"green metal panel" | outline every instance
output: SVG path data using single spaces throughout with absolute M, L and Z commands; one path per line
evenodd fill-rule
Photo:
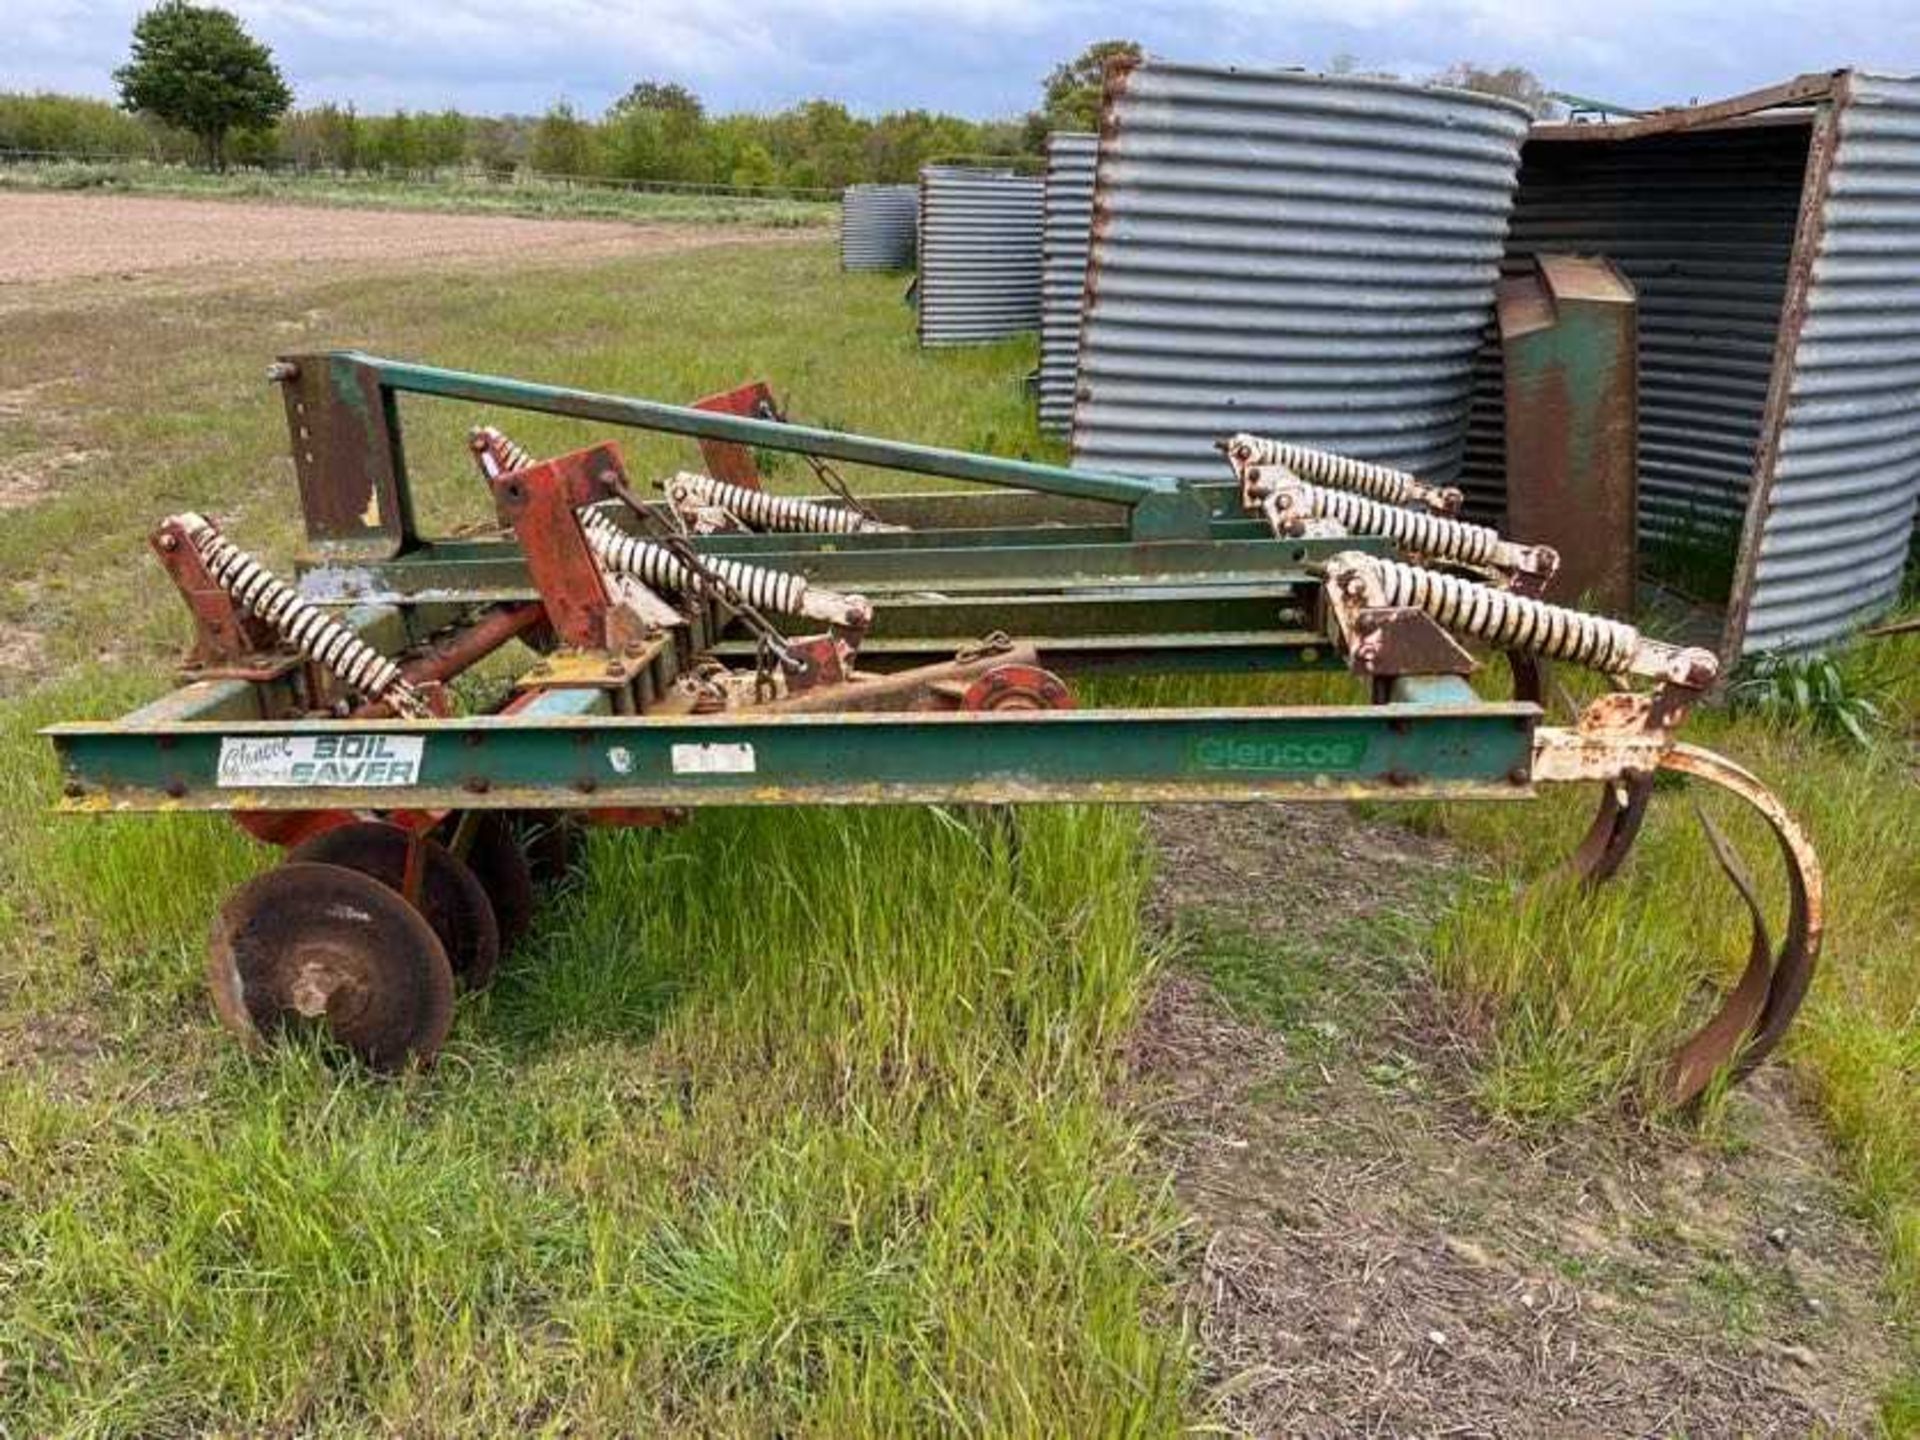
M 135 731 L 111 724 L 63 725 L 49 729 L 63 766 L 68 810 L 667 806 L 1110 800 L 1134 801 L 1393 798 L 1502 798 L 1530 794 L 1527 776 L 1536 706 L 1491 704 L 1186 710 L 660 718 L 492 717 L 370 726 L 332 722 L 164 726 Z M 263 767 L 296 778 L 306 783 L 259 784 Z M 357 783 L 370 762 L 387 784 Z
M 1501 282 L 1497 308 L 1504 367 L 1508 528 L 1518 539 L 1555 546 L 1563 562 L 1546 594 L 1561 603 L 1593 606 L 1621 616 L 1634 612 L 1637 596 L 1637 296 L 1632 284 L 1607 258 L 1538 254 L 1529 274 Z

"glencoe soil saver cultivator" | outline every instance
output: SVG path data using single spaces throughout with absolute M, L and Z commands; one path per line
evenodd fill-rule
M 782 421 L 762 385 L 680 407 L 334 352 L 279 363 L 309 544 L 296 583 L 276 578 L 204 516 L 179 514 L 158 525 L 151 544 L 187 602 L 197 633 L 182 688 L 116 722 L 54 726 L 69 811 L 224 810 L 287 858 L 231 896 L 215 922 L 209 971 L 221 1017 L 252 1042 L 305 1018 L 379 1068 L 430 1058 L 447 1034 L 455 985 L 480 986 L 528 919 L 541 869 L 562 866 L 570 822 L 658 826 L 710 805 L 1529 798 L 1539 784 L 1593 784 L 1601 804 L 1570 865 L 1593 881 L 1616 870 L 1637 833 L 1658 771 L 1730 791 L 1770 825 L 1786 868 L 1791 914 L 1777 952 L 1742 867 L 1716 831 L 1708 834 L 1753 919 L 1748 963 L 1735 989 L 1668 1065 L 1668 1092 L 1689 1100 L 1725 1065 L 1744 1074 L 1777 1043 L 1803 997 L 1819 950 L 1821 877 L 1809 844 L 1762 783 L 1730 761 L 1675 738 L 1688 709 L 1718 681 L 1716 658 L 1538 598 L 1558 557 L 1454 519 L 1459 496 L 1395 471 L 1254 436 L 1228 437 L 1216 486 L 1067 469 L 807 428 Z M 660 499 L 637 494 L 613 443 L 537 461 L 496 428 L 475 428 L 471 448 L 500 525 L 482 537 L 430 538 L 417 532 L 399 419 L 402 394 L 551 414 L 697 440 L 704 470 L 665 478 Z M 1071 685 L 1083 675 L 1343 669 L 1367 680 L 1371 703 L 1342 706 L 1077 709 Z M 492 713 L 467 713 L 448 683 L 514 638 L 538 656 Z M 1590 666 L 1617 683 L 1564 727 L 1542 723 L 1540 661 Z M 852 498 L 836 462 L 978 483 L 988 488 Z M 801 455 L 831 493 L 804 500 L 759 488 L 755 450 Z M 1482 699 L 1468 683 L 1480 664 L 1469 647 L 1505 652 L 1517 699 Z

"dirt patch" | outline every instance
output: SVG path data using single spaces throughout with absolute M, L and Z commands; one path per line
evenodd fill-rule
M 667 252 L 717 244 L 791 242 L 796 232 L 685 224 L 644 224 L 370 210 L 165 198 L 0 192 L 0 297 L 11 287 L 84 279 L 120 284 L 193 272 L 229 279 L 236 273 L 288 272 L 308 264 L 392 267 L 454 260 L 573 261 Z
M 1468 1078 L 1422 990 L 1418 969 L 1372 952 L 1312 1012 L 1278 1028 L 1236 1012 L 1213 984 L 1176 965 L 1154 996 L 1134 1045 L 1135 1102 L 1195 1224 L 1187 1302 L 1198 1323 L 1213 1402 L 1233 1428 L 1260 1435 L 1783 1435 L 1872 1433 L 1875 1402 L 1902 1352 L 1875 1304 L 1882 1270 L 1869 1231 L 1848 1215 L 1832 1153 L 1775 1068 L 1735 1095 L 1723 1131 L 1712 1138 L 1593 1126 L 1544 1140 L 1517 1137 L 1488 1122 L 1465 1098 Z M 1334 968 L 1349 957 L 1342 938 L 1435 903 L 1434 869 L 1462 863 L 1441 845 L 1333 808 L 1247 809 L 1155 820 L 1156 841 L 1169 851 L 1152 907 L 1157 925 L 1198 964 L 1211 927 L 1226 925 L 1292 956 L 1317 936 Z
M 104 459 L 107 453 L 103 450 L 54 448 L 13 455 L 0 461 L 0 512 L 29 505 L 55 491 L 65 479 Z
M 23 625 L 0 625 L 0 696 L 9 693 L 15 686 L 10 682 L 36 679 L 45 673 L 46 659 L 45 638 L 40 632 Z

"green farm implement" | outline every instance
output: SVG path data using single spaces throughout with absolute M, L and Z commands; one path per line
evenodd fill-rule
M 150 541 L 191 612 L 195 638 L 180 688 L 117 721 L 53 726 L 68 812 L 221 810 L 287 857 L 230 897 L 214 924 L 209 973 L 222 1019 L 253 1044 L 296 1022 L 317 1023 L 376 1068 L 430 1060 L 447 1033 L 455 988 L 482 985 L 528 919 L 542 871 L 562 867 L 575 825 L 668 825 L 707 805 L 1528 799 L 1548 783 L 1592 786 L 1599 809 L 1569 865 L 1597 882 L 1625 858 L 1662 770 L 1730 792 L 1771 826 L 1787 871 L 1790 915 L 1777 950 L 1739 861 L 1709 832 L 1753 920 L 1746 972 L 1668 1066 L 1666 1088 L 1679 1101 L 1759 1063 L 1789 1025 L 1812 976 L 1821 932 L 1821 872 L 1805 838 L 1762 783 L 1732 762 L 1676 738 L 1687 712 L 1719 682 L 1717 657 L 1539 597 L 1558 557 L 1455 518 L 1459 496 L 1393 470 L 1253 436 L 1223 437 L 1220 482 L 1196 484 L 1022 462 L 788 424 L 760 385 L 680 407 L 342 353 L 290 357 L 272 368 L 286 405 L 308 544 L 295 578 L 278 578 L 206 516 L 169 516 Z M 1352 705 L 1092 709 L 1075 701 L 1085 676 L 1349 671 L 1365 683 Z M 420 532 L 401 426 L 403 396 L 477 407 L 468 463 L 494 522 L 482 532 L 437 538 Z M 528 411 L 696 441 L 701 466 L 638 486 L 612 442 L 536 459 L 497 427 Z M 1566 725 L 1545 723 L 1542 662 L 1589 667 L 1616 682 Z M 854 494 L 838 465 L 968 482 L 964 489 Z M 799 455 L 822 492 L 800 498 L 763 487 L 757 457 Z M 483 704 L 461 676 L 512 642 L 523 645 Z M 1514 699 L 1481 698 L 1472 678 L 1497 653 Z

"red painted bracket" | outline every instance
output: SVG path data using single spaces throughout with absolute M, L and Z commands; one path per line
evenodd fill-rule
M 248 679 L 273 679 L 299 663 L 298 657 L 283 654 L 279 638 L 270 625 L 249 613 L 214 579 L 186 531 L 173 519 L 165 520 L 149 536 L 149 544 L 181 595 L 193 619 L 196 634 L 187 662 L 190 668 Z
M 626 476 L 617 446 L 602 443 L 493 478 L 490 483 L 501 514 L 513 526 L 532 579 L 544 605 L 548 621 L 563 646 L 599 651 L 614 648 L 636 637 L 616 632 L 622 625 L 615 615 L 616 601 L 589 546 L 577 512 L 580 507 L 611 498 Z
M 717 480 L 755 490 L 762 489 L 762 481 L 750 447 L 738 442 L 703 438 L 699 442 L 707 473 Z M 779 420 L 780 414 L 769 386 L 763 381 L 755 381 L 695 401 L 693 408 L 757 419 Z

